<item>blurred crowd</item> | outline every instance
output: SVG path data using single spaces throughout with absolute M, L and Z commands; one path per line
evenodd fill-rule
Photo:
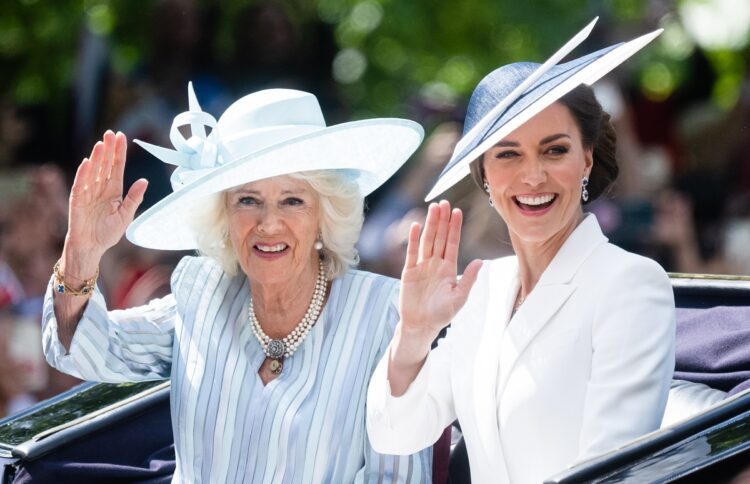
M 235 21 L 241 24 L 234 54 L 226 59 L 213 59 L 207 47 L 216 33 L 212 18 L 188 0 L 162 0 L 147 19 L 153 48 L 141 66 L 128 76 L 115 73 L 105 39 L 84 32 L 72 86 L 70 128 L 63 141 L 48 139 L 43 115 L 0 101 L 0 415 L 9 414 L 78 383 L 48 367 L 42 359 L 39 329 L 42 300 L 66 235 L 68 191 L 76 165 L 106 128 L 122 131 L 129 137 L 169 147 L 168 135 L 173 116 L 187 109 L 187 81 L 192 80 L 203 109 L 217 117 L 235 97 L 266 87 L 288 87 L 311 91 L 319 97 L 329 124 L 347 120 L 347 111 L 337 94 L 330 67 L 336 50 L 332 33 L 322 24 L 296 25 L 277 2 L 255 3 L 236 14 Z M 750 275 L 750 269 L 750 122 L 750 81 L 732 110 L 715 109 L 709 98 L 710 88 L 696 82 L 665 102 L 650 101 L 621 79 L 611 78 L 596 85 L 597 95 L 611 114 L 619 137 L 620 179 L 609 196 L 590 205 L 610 239 L 625 249 L 651 256 L 669 271 Z M 392 180 L 367 200 L 368 211 L 359 246 L 362 268 L 396 277 L 400 274 L 410 222 L 424 220 L 426 208 L 423 198 L 445 164 L 461 134 L 462 106 L 437 111 L 414 97 L 409 108 L 413 118 L 425 124 L 427 136 L 423 146 Z M 149 251 L 122 241 L 101 262 L 99 286 L 113 309 L 141 304 L 168 293 L 171 269 L 183 254 Z M 468 178 L 444 195 L 466 213 L 461 248 L 461 265 L 475 258 L 494 258 L 512 253 L 509 237 L 486 198 Z M 150 182 L 144 209 L 170 191 L 168 167 L 130 143 L 125 184 L 145 176 Z M 692 75 L 709 76 L 697 50 Z

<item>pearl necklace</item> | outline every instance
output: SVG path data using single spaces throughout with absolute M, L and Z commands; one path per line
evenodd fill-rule
M 264 351 L 267 357 L 271 359 L 270 368 L 274 374 L 279 374 L 283 368 L 283 358 L 291 357 L 303 341 L 318 318 L 321 312 L 327 288 L 327 284 L 322 259 L 319 263 L 318 274 L 314 291 L 310 304 L 303 318 L 293 330 L 283 339 L 271 339 L 263 330 L 255 314 L 252 297 L 249 304 L 248 313 L 252 330 Z

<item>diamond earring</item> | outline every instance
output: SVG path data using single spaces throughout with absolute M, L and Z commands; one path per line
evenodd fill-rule
M 588 186 L 589 181 L 588 177 L 584 176 L 581 181 L 582 190 L 581 193 L 581 198 L 583 202 L 587 202 L 589 198 L 589 193 L 587 189 L 587 184 Z
M 494 206 L 493 200 L 492 200 L 491 196 L 489 196 L 490 191 L 489 186 L 487 181 L 484 181 L 483 186 L 484 191 L 488 194 L 488 202 L 491 207 Z

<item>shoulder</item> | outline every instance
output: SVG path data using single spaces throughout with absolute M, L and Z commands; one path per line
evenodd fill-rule
M 661 279 L 668 282 L 668 277 L 666 271 L 654 260 L 644 256 L 629 252 L 611 243 L 604 243 L 595 250 L 587 264 L 590 268 L 594 268 L 598 267 L 599 271 L 605 272 L 611 275 L 628 275 L 639 276 L 643 278 L 652 278 Z
M 179 301 L 181 296 L 198 291 L 202 291 L 221 284 L 229 284 L 233 278 L 224 272 L 219 263 L 212 258 L 203 256 L 185 256 L 180 261 L 173 272 L 171 280 L 172 292 Z
M 365 271 L 351 269 L 338 279 L 338 300 L 334 302 L 338 314 L 354 324 L 364 325 L 372 329 L 379 328 L 387 333 L 391 334 L 399 318 L 398 310 L 400 281 L 393 278 Z
M 652 259 L 628 252 L 607 242 L 585 264 L 589 278 L 581 281 L 579 294 L 585 298 L 587 310 L 591 318 L 592 337 L 600 344 L 615 344 L 619 351 L 637 351 L 657 345 L 659 349 L 650 350 L 653 355 L 662 355 L 671 351 L 675 334 L 675 308 L 674 295 L 670 279 L 662 267 Z
M 583 265 L 578 278 L 580 284 L 588 286 L 592 292 L 597 292 L 604 301 L 613 298 L 651 298 L 655 297 L 669 301 L 673 307 L 673 294 L 671 282 L 665 270 L 655 261 L 647 257 L 632 253 L 610 243 L 606 243 L 599 246 Z
M 370 272 L 353 269 L 350 269 L 338 279 L 342 289 L 342 293 L 346 293 L 351 295 L 352 290 L 357 291 L 358 295 L 363 296 L 387 295 L 398 294 L 400 282 L 399 280 L 386 276 Z
M 201 274 L 207 274 L 222 270 L 218 263 L 213 258 L 202 256 L 184 256 L 178 263 L 172 275 L 172 283 L 178 282 L 182 278 L 190 276 L 195 276 Z

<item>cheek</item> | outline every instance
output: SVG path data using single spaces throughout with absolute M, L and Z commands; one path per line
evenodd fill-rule
M 549 176 L 554 179 L 563 190 L 572 193 L 580 192 L 582 179 L 586 173 L 586 165 L 584 155 L 580 153 L 563 162 L 556 166 L 553 165 L 549 167 L 548 172 Z
M 486 165 L 492 165 L 489 169 L 485 169 L 485 178 L 489 185 L 492 192 L 496 193 L 506 189 L 513 179 L 513 175 L 509 169 L 500 166 L 496 163 L 488 164 Z
M 317 238 L 319 229 L 317 219 L 311 215 L 305 215 L 298 218 L 294 221 L 294 225 L 291 227 L 298 241 L 300 248 L 305 250 L 311 246 Z
M 307 239 L 313 240 L 317 239 L 320 223 L 320 209 L 316 206 L 308 206 L 293 215 L 293 219 L 290 219 L 290 225 L 300 239 L 309 240 Z
M 576 170 L 571 173 L 568 173 L 565 179 L 566 186 L 569 187 L 570 192 L 577 196 L 581 192 L 582 186 L 582 180 L 585 175 L 585 173 L 581 167 L 580 169 Z
M 241 246 L 243 240 L 247 239 L 250 232 L 252 231 L 256 224 L 255 218 L 248 213 L 236 212 L 229 215 L 228 220 L 228 226 L 227 231 L 229 238 L 235 246 Z

